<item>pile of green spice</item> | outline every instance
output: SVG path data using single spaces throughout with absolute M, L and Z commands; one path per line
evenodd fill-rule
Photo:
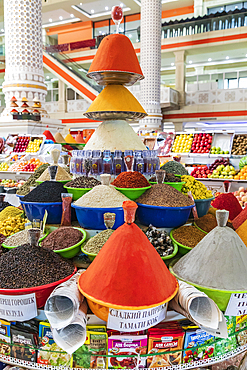
M 183 207 L 193 205 L 194 203 L 193 201 L 174 188 L 166 184 L 155 184 L 136 200 L 136 203 L 147 204 L 147 205 L 167 207 Z
M 49 284 L 65 278 L 73 273 L 74 269 L 72 262 L 65 260 L 57 254 L 52 251 L 38 247 L 31 246 L 30 244 L 25 244 L 7 252 L 0 257 L 0 289 L 17 289 L 34 287 Z
M 104 230 L 88 240 L 88 241 L 84 246 L 83 248 L 86 252 L 94 254 L 98 254 L 101 249 L 112 234 L 114 231 L 115 230 L 108 229 L 106 230 Z
M 68 248 L 72 246 L 73 246 L 81 241 L 83 237 L 83 235 L 81 231 L 75 228 L 71 227 L 61 227 L 53 231 L 42 241 L 41 246 L 48 249 L 53 250 L 58 250 Z
M 161 170 L 165 170 L 166 172 L 181 175 L 188 175 L 188 172 L 182 164 L 176 161 L 170 161 L 164 164 L 164 165 L 160 167 Z
M 46 164 L 41 165 L 28 179 L 19 189 L 18 187 L 17 194 L 20 195 L 27 195 L 30 191 L 30 187 L 35 187 L 37 186 L 37 182 L 36 181 L 47 168 L 48 168 L 49 164 L 48 163 L 44 163 Z
M 27 202 L 49 203 L 55 203 L 62 202 L 61 194 L 63 193 L 67 193 L 67 191 L 64 187 L 62 183 L 54 181 L 45 181 L 38 186 L 34 189 L 28 194 L 22 198 L 22 201 Z
M 93 188 L 93 187 L 101 184 L 102 183 L 98 180 L 92 177 L 81 176 L 67 183 L 66 182 L 66 187 L 77 188 Z
M 173 230 L 172 234 L 174 239 L 181 244 L 191 248 L 194 248 L 206 235 L 204 232 L 200 231 L 197 227 L 193 226 L 183 226 Z

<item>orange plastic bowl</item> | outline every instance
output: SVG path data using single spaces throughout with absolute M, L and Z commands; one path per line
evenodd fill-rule
M 0 294 L 7 295 L 5 296 L 12 295 L 23 295 L 28 294 L 35 293 L 36 298 L 37 308 L 40 308 L 44 306 L 46 301 L 47 300 L 49 296 L 55 288 L 55 287 L 64 282 L 68 280 L 76 273 L 77 269 L 76 266 L 73 272 L 73 273 L 65 278 L 55 282 L 48 284 L 40 286 L 27 288 L 19 289 L 0 289 Z

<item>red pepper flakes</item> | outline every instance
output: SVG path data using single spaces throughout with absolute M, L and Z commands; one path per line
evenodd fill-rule
M 139 188 L 146 187 L 150 186 L 150 184 L 145 177 L 140 172 L 134 171 L 130 171 L 126 172 L 123 172 L 117 176 L 117 177 L 111 184 L 117 187 L 122 188 Z
M 237 199 L 232 193 L 225 193 L 221 194 L 211 203 L 214 208 L 222 210 L 226 210 L 229 211 L 229 219 L 232 220 L 239 215 L 242 210 L 242 208 Z
M 232 222 L 232 224 L 235 230 L 237 230 L 243 223 L 244 222 L 247 220 L 247 207 L 246 207 L 238 214 L 237 218 L 236 216 Z

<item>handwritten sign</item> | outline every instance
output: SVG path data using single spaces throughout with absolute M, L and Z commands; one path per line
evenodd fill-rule
M 225 313 L 225 315 L 230 316 L 237 316 L 246 315 L 247 313 L 247 293 L 232 293 Z
M 166 315 L 167 307 L 167 303 L 159 306 L 148 309 L 140 310 L 120 310 L 112 308 L 109 308 L 108 320 L 107 324 L 108 328 L 114 329 L 120 331 L 134 332 L 141 330 L 145 330 L 157 324 L 165 319 Z
M 22 295 L 0 295 L 0 318 L 10 321 L 24 321 L 29 320 L 37 316 L 37 309 L 35 293 L 30 294 Z

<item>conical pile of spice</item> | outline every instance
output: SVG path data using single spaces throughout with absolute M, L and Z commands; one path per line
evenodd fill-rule
M 172 299 L 175 295 L 178 289 L 178 282 L 171 274 L 157 252 L 141 229 L 134 222 L 137 207 L 136 203 L 132 201 L 128 201 L 123 203 L 125 215 L 125 224 L 121 226 L 112 234 L 89 267 L 80 277 L 78 282 L 78 286 L 82 294 L 87 297 L 87 300 L 92 311 L 100 318 L 107 321 L 109 307 L 120 309 L 135 310 L 155 307 L 165 303 Z
M 222 210 L 217 210 L 216 214 L 218 226 L 216 227 L 199 242 L 196 247 L 183 257 L 174 265 L 173 270 L 178 278 L 192 284 L 196 284 L 202 287 L 220 290 L 235 291 L 247 291 L 247 249 L 243 242 L 235 231 L 226 226 L 228 218 L 229 212 Z
M 238 215 L 242 210 L 242 208 L 239 202 L 235 196 L 231 193 L 224 193 L 219 195 L 218 195 L 214 201 L 212 202 L 212 206 L 217 209 L 221 210 L 225 210 L 229 211 L 229 219 L 232 220 L 236 217 L 238 216 Z
M 65 169 L 59 166 L 58 167 L 56 175 L 56 181 L 63 181 L 67 180 L 68 182 L 72 180 L 71 176 L 68 173 Z M 51 180 L 50 179 L 50 176 L 48 168 L 41 174 L 41 176 L 36 180 L 38 181 L 42 181 L 42 182 Z

